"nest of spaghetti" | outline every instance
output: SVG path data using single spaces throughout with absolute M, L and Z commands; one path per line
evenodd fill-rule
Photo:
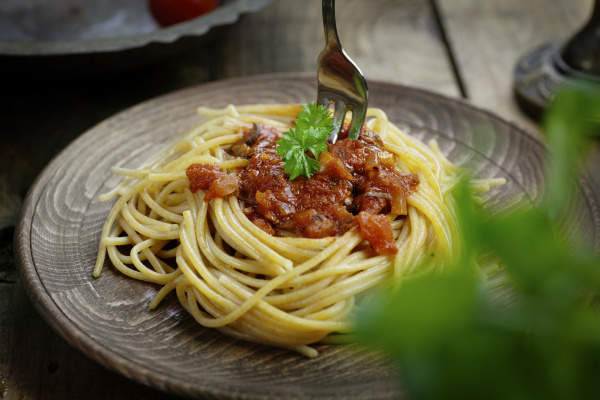
M 116 200 L 103 228 L 94 275 L 100 275 L 107 254 L 114 268 L 131 278 L 163 285 L 149 305 L 155 309 L 166 295 L 174 291 L 180 303 L 200 324 L 239 339 L 291 349 L 312 358 L 318 354 L 313 344 L 352 333 L 352 312 L 372 288 L 394 285 L 417 274 L 444 269 L 459 250 L 459 238 L 451 191 L 465 171 L 447 161 L 434 141 L 427 145 L 398 129 L 380 109 L 369 108 L 365 127 L 358 141 L 346 138 L 344 128 L 338 141 L 319 156 L 319 172 L 309 178 L 298 177 L 290 181 L 275 150 L 277 140 L 292 127 L 301 105 L 251 105 L 218 109 L 198 109 L 205 117 L 201 123 L 136 170 L 114 167 L 111 171 L 124 177 L 111 192 L 101 196 L 101 201 Z M 485 191 L 503 180 L 470 180 L 473 191 Z

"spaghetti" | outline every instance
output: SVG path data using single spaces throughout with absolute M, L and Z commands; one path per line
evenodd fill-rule
M 407 194 L 404 216 L 389 207 L 381 209 L 390 227 L 395 252 L 375 251 L 359 224 L 346 224 L 346 228 L 333 235 L 302 237 L 298 231 L 284 229 L 261 217 L 251 218 L 246 199 L 235 195 L 235 185 L 229 190 L 203 201 L 211 189 L 191 189 L 187 171 L 191 165 L 214 166 L 224 173 L 217 177 L 240 175 L 251 162 L 247 157 L 240 157 L 232 150 L 257 123 L 279 133 L 289 130 L 300 109 L 298 105 L 251 105 L 218 109 L 198 109 L 206 118 L 183 137 L 136 170 L 113 168 L 112 172 L 124 176 L 117 187 L 100 198 L 104 201 L 117 198 L 107 218 L 102 233 L 94 276 L 100 275 L 107 254 L 114 268 L 131 278 L 163 285 L 149 305 L 154 309 L 168 293 L 175 291 L 180 303 L 201 325 L 217 329 L 235 338 L 287 348 L 312 357 L 318 352 L 308 345 L 326 340 L 331 333 L 351 333 L 350 316 L 361 294 L 390 280 L 397 283 L 418 273 L 444 269 L 458 252 L 458 236 L 451 191 L 464 171 L 444 158 L 434 141 L 428 146 L 404 133 L 387 119 L 386 113 L 378 109 L 369 109 L 366 127 L 377 134 L 386 150 L 393 155 L 393 168 L 400 174 L 415 174 L 419 183 Z M 502 184 L 504 179 L 472 180 L 471 189 L 485 192 L 492 185 Z

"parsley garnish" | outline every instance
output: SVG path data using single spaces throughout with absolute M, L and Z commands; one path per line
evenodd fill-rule
M 295 121 L 296 127 L 283 134 L 282 138 L 277 143 L 276 153 L 281 156 L 284 162 L 284 172 L 289 174 L 289 179 L 292 180 L 301 175 L 308 178 L 319 169 L 318 158 L 321 152 L 327 151 L 326 141 L 330 135 L 333 128 L 332 119 L 328 110 L 321 105 L 317 106 L 315 102 L 302 104 L 298 117 Z M 311 152 L 314 158 L 306 153 Z

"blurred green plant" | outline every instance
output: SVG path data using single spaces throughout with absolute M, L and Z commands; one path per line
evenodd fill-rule
M 401 366 L 403 382 L 411 399 L 503 399 L 557 399 L 566 400 L 600 398 L 600 324 L 591 301 L 600 288 L 600 257 L 591 250 L 568 248 L 560 234 L 559 221 L 567 207 L 575 176 L 577 163 L 589 139 L 600 135 L 600 88 L 579 85 L 567 88 L 559 94 L 545 117 L 543 125 L 548 141 L 552 161 L 547 171 L 548 191 L 547 201 L 536 209 L 516 211 L 505 215 L 495 215 L 474 207 L 465 183 L 456 193 L 464 246 L 461 259 L 446 273 L 422 277 L 407 281 L 390 297 L 383 296 L 363 309 L 357 317 L 358 335 L 365 343 L 387 350 Z M 512 302 L 500 304 L 497 292 L 476 278 L 471 267 L 473 258 L 483 250 L 491 251 L 498 257 L 508 278 Z

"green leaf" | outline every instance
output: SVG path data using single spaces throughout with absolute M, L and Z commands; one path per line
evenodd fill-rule
M 296 126 L 283 134 L 281 139 L 277 142 L 276 153 L 281 156 L 284 162 L 284 171 L 290 175 L 289 179 L 292 180 L 301 175 L 309 179 L 319 168 L 318 158 L 321 152 L 327 151 L 327 146 L 326 142 L 333 128 L 332 119 L 328 110 L 322 106 L 317 106 L 315 102 L 302 104 L 298 117 L 295 121 Z M 312 153 L 312 157 L 307 153 Z
M 413 399 L 489 399 L 538 399 L 552 400 L 597 398 L 600 392 L 600 322 L 590 302 L 593 295 L 600 292 L 600 257 L 595 253 L 571 246 L 563 236 L 565 221 L 558 218 L 567 207 L 575 179 L 574 167 L 581 158 L 586 140 L 600 133 L 600 87 L 589 86 L 568 88 L 558 96 L 544 122 L 552 157 L 547 179 L 550 188 L 547 201 L 537 208 L 519 209 L 503 215 L 475 207 L 471 200 L 464 180 L 454 194 L 463 243 L 461 255 L 444 273 L 419 276 L 405 282 L 390 296 L 382 296 L 375 302 L 361 306 L 357 318 L 357 333 L 362 342 L 386 349 L 401 366 L 403 384 Z M 482 251 L 495 254 L 509 283 L 500 290 L 487 286 L 473 278 L 471 259 Z
M 581 160 L 583 151 L 589 139 L 600 137 L 600 86 L 589 83 L 580 82 L 565 87 L 556 97 L 555 101 L 551 105 L 543 120 L 544 131 L 547 136 L 553 159 L 548 172 L 549 190 L 549 204 L 548 211 L 556 218 L 565 207 L 568 200 L 568 193 L 572 190 L 573 174 L 573 168 L 579 167 L 577 160 Z

